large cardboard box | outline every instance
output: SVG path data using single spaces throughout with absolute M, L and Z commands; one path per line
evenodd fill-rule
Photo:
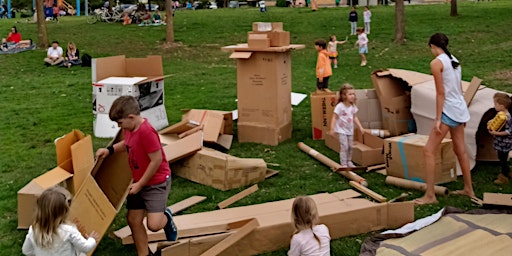
M 237 59 L 237 86 L 238 108 L 238 123 L 242 130 L 246 127 L 251 127 L 259 133 L 274 133 L 272 134 L 259 134 L 256 136 L 244 137 L 249 132 L 243 132 L 238 134 L 239 141 L 262 143 L 271 145 L 275 145 L 291 137 L 291 129 L 284 129 L 289 132 L 276 136 L 276 132 L 283 131 L 281 127 L 291 127 L 292 121 L 291 106 L 291 50 L 304 48 L 304 45 L 292 45 L 280 47 L 272 47 L 260 50 L 248 48 L 247 44 L 223 47 L 223 51 L 234 51 L 229 58 Z M 265 141 L 259 139 L 269 137 L 279 137 L 279 140 Z M 265 130 L 260 128 L 265 126 Z
M 370 166 L 384 163 L 383 147 L 384 143 L 384 139 L 367 133 L 361 134 L 358 129 L 355 129 L 354 138 L 352 161 L 357 164 L 361 166 Z M 325 134 L 325 145 L 331 149 L 339 153 L 340 149 L 340 144 L 337 136 L 330 134 Z
M 98 137 L 113 137 L 119 129 L 116 123 L 111 121 L 108 117 L 111 106 L 115 99 L 121 96 L 128 95 L 134 96 L 138 101 L 141 108 L 141 116 L 145 118 L 158 130 L 168 126 L 167 116 L 164 104 L 164 76 L 161 56 L 149 56 L 145 58 L 134 58 L 128 59 L 123 56 L 114 56 L 110 57 L 93 59 L 92 68 L 93 94 L 94 134 Z
M 257 159 L 239 158 L 205 147 L 192 156 L 186 158 L 181 161 L 175 162 L 172 166 L 173 173 L 179 176 L 201 184 L 208 185 L 223 191 L 253 184 L 264 180 L 267 168 L 264 159 Z
M 421 182 L 425 182 L 426 173 L 425 168 L 425 161 L 423 155 L 423 150 L 429 136 L 414 134 L 407 134 L 400 136 L 392 137 L 384 140 L 384 152 L 387 175 L 416 181 Z M 435 184 L 444 183 L 456 180 L 456 160 L 451 139 L 443 139 L 438 148 L 435 158 Z
M 357 116 L 363 127 L 367 129 L 380 129 L 383 127 L 382 118 L 382 114 L 380 110 L 380 102 L 375 89 L 359 89 L 355 90 L 356 94 L 356 105 L 358 108 Z
M 128 194 L 128 188 L 132 181 L 131 171 L 128 162 L 128 157 L 126 152 L 118 152 L 118 153 L 97 161 L 91 171 L 85 178 L 80 188 L 74 195 L 69 211 L 68 220 L 76 224 L 82 234 L 90 234 L 91 231 L 95 231 L 99 234 L 100 240 L 104 236 L 113 220 L 122 206 Z M 123 139 L 121 131 L 110 144 L 114 144 Z M 92 255 L 94 250 L 87 254 Z
M 271 47 L 275 47 L 286 46 L 290 45 L 290 33 L 287 31 L 276 31 L 264 32 L 250 31 L 252 32 L 248 32 L 248 43 L 250 48 L 253 48 L 252 44 L 250 43 L 251 39 L 254 35 L 266 35 L 268 39 L 270 48 Z
M 17 192 L 18 200 L 18 204 L 17 208 L 18 214 L 18 229 L 27 229 L 32 223 L 36 205 L 36 200 L 44 190 L 62 183 L 71 193 L 75 193 L 80 187 L 91 170 L 94 162 L 94 156 L 92 152 L 92 141 L 90 136 L 85 136 L 80 130 L 74 130 L 55 141 L 57 157 L 57 167 L 35 178 L 21 189 Z
M 330 125 L 334 109 L 338 102 L 338 98 L 335 92 L 327 92 L 319 93 L 315 92 L 310 94 L 311 110 L 312 131 L 313 139 L 316 140 L 321 140 L 325 138 L 326 134 L 330 129 Z

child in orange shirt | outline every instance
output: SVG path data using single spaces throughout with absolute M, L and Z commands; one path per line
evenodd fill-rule
M 316 67 L 317 87 L 317 91 L 324 91 L 331 92 L 328 88 L 328 81 L 332 73 L 331 62 L 330 64 L 329 54 L 326 49 L 327 42 L 323 39 L 319 39 L 315 41 L 315 49 L 317 50 L 318 54 L 317 62 Z

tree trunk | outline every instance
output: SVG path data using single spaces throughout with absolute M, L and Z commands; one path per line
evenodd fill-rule
M 173 20 L 173 17 L 172 0 L 166 0 L 166 25 L 166 43 L 169 47 L 172 43 L 174 43 L 175 38 L 174 40 Z
M 404 0 L 396 0 L 395 3 L 395 37 L 394 42 L 400 44 L 406 43 L 405 42 L 405 23 L 404 4 Z
M 450 16 L 458 16 L 457 1 L 455 0 L 451 0 L 451 7 Z
M 48 39 L 46 25 L 45 21 L 44 4 L 44 0 L 36 0 L 37 23 L 38 31 L 38 43 L 37 45 L 41 48 L 48 48 L 49 44 Z

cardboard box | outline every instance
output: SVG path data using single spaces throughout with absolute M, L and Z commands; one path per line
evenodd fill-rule
M 382 115 L 380 106 L 380 102 L 378 98 L 377 93 L 375 89 L 359 89 L 355 91 L 356 93 L 356 104 L 358 108 L 358 112 L 357 115 L 363 127 L 367 129 L 380 129 L 383 127 L 382 120 Z
M 85 178 L 80 188 L 74 196 L 69 210 L 68 220 L 77 225 L 82 234 L 90 234 L 91 231 L 96 231 L 99 235 L 99 241 L 104 236 L 113 220 L 122 206 L 128 193 L 128 188 L 132 181 L 131 171 L 128 162 L 127 152 L 118 152 L 118 153 L 97 161 L 91 171 Z M 123 139 L 121 131 L 110 144 L 111 145 Z M 93 250 L 86 255 L 93 255 Z M 89 151 L 92 155 L 92 146 Z
M 235 157 L 209 148 L 203 148 L 194 155 L 173 164 L 172 169 L 174 174 L 201 184 L 208 185 L 223 191 L 253 184 L 264 180 L 267 170 L 265 161 L 262 159 L 247 159 Z
M 93 97 L 94 131 L 96 137 L 113 137 L 119 129 L 116 123 L 111 121 L 108 117 L 109 110 L 114 100 L 121 96 L 128 95 L 134 96 L 138 101 L 141 108 L 141 116 L 148 119 L 154 128 L 158 130 L 168 126 L 167 116 L 164 103 L 164 78 L 162 62 L 161 56 L 149 56 L 145 58 L 132 58 L 128 59 L 123 56 L 112 56 L 114 57 L 99 58 L 93 59 L 92 64 Z
M 354 138 L 352 161 L 357 164 L 363 166 L 370 166 L 384 163 L 383 147 L 384 143 L 384 139 L 367 133 L 361 134 L 358 129 L 355 129 Z M 330 134 L 326 134 L 325 139 L 325 145 L 331 149 L 339 153 L 340 149 L 340 144 L 338 138 L 335 136 Z
M 214 227 L 225 226 L 236 221 L 240 221 L 252 218 L 258 219 L 259 227 L 224 251 L 221 255 L 255 255 L 278 250 L 282 248 L 289 247 L 290 239 L 293 234 L 293 228 L 290 217 L 293 199 L 265 203 L 192 214 L 176 216 L 174 220 L 179 230 L 184 234 L 194 230 L 214 230 Z M 342 193 L 353 190 L 347 190 L 330 194 L 324 193 L 309 196 L 316 202 L 320 219 L 319 222 L 328 226 L 330 233 L 331 239 L 360 234 L 368 232 L 399 227 L 414 220 L 414 202 L 388 203 L 375 203 L 364 199 L 348 196 L 342 197 Z M 191 237 L 177 240 L 183 246 L 176 246 L 176 252 L 172 246 L 164 249 L 166 254 L 162 255 L 173 255 L 194 256 L 199 255 L 220 241 L 218 232 L 212 232 L 207 235 Z M 163 232 L 148 234 L 150 241 L 161 240 L 164 236 Z M 213 241 L 201 240 L 211 236 Z M 188 239 L 194 240 L 198 238 L 194 244 Z M 123 241 L 128 238 L 122 237 Z
M 253 22 L 252 25 L 252 31 L 262 32 L 277 31 L 283 31 L 283 23 L 281 22 Z
M 421 182 L 425 182 L 426 173 L 425 172 L 425 161 L 423 155 L 423 150 L 429 136 L 414 134 L 407 134 L 399 136 L 384 139 L 384 152 L 387 175 L 416 181 Z M 443 139 L 438 149 L 438 153 L 435 157 L 435 184 L 444 183 L 456 180 L 456 160 L 451 139 Z
M 26 229 L 33 223 L 33 214 L 35 211 L 37 199 L 44 190 L 62 183 L 72 193 L 76 192 L 80 187 L 91 170 L 94 162 L 94 156 L 92 150 L 92 141 L 90 136 L 85 136 L 80 130 L 74 130 L 55 141 L 57 157 L 57 167 L 35 178 L 21 189 L 17 192 L 18 200 L 18 204 L 17 208 L 18 214 L 18 229 Z
M 266 48 L 270 47 L 270 39 L 267 34 L 249 34 L 248 37 L 248 44 L 249 48 Z
M 237 126 L 238 136 L 238 142 L 258 142 L 263 144 L 275 146 L 284 141 L 292 137 L 292 122 L 283 125 L 280 127 L 273 127 L 265 125 L 254 123 L 241 123 L 239 122 Z
M 335 92 L 327 93 L 329 92 L 321 93 L 317 93 L 315 92 L 310 94 L 311 110 L 312 132 L 314 140 L 321 140 L 325 138 L 325 134 L 330 130 L 330 125 L 334 109 L 338 102 L 338 98 Z
M 252 32 L 248 32 L 248 41 L 255 35 L 266 35 L 270 42 L 270 47 L 277 47 L 286 46 L 290 45 L 290 33 L 287 31 L 276 31 L 264 32 L 260 32 L 250 31 Z M 250 45 L 249 46 L 250 48 L 254 48 Z

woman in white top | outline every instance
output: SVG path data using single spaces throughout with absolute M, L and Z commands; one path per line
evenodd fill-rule
M 22 251 L 24 255 L 43 256 L 69 256 L 84 255 L 95 248 L 99 237 L 97 233 L 92 231 L 88 238 L 84 238 L 75 226 L 65 223 L 69 210 L 70 195 L 68 191 L 61 187 L 54 187 L 44 191 L 38 199 L 33 226 L 31 226 L 23 244 Z
M 429 44 L 432 53 L 436 58 L 430 62 L 431 72 L 435 80 L 436 98 L 436 118 L 424 151 L 427 190 L 424 196 L 414 201 L 418 205 L 438 203 L 437 202 L 434 190 L 435 170 L 435 156 L 442 140 L 449 131 L 453 144 L 453 149 L 459 162 L 463 175 L 464 185 L 464 189 L 451 193 L 463 195 L 473 198 L 475 195 L 473 190 L 472 183 L 469 160 L 465 149 L 464 134 L 464 125 L 470 118 L 469 112 L 465 101 L 463 97 L 461 85 L 461 68 L 457 59 L 451 55 L 447 48 L 448 44 L 448 39 L 446 35 L 441 33 L 436 33 L 430 37 Z
M 295 229 L 295 233 L 291 239 L 290 248 L 288 252 L 288 256 L 330 256 L 330 237 L 328 227 L 322 224 L 317 225 L 319 218 L 315 202 L 310 197 L 300 196 L 294 200 L 292 208 L 292 219 Z

